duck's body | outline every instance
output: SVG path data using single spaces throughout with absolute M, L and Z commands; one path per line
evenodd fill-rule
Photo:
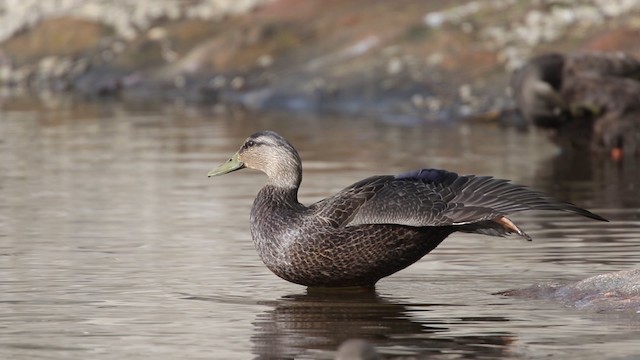
M 456 230 L 452 227 L 416 227 L 393 224 L 374 224 L 344 225 L 346 214 L 328 206 L 327 200 L 306 207 L 297 202 L 295 193 L 270 186 L 266 186 L 258 193 L 251 211 L 251 231 L 258 253 L 268 268 L 277 275 L 284 279 L 301 285 L 327 287 L 358 286 L 372 286 L 380 279 L 396 272 L 410 265 L 435 248 L 449 235 Z
M 471 232 L 498 236 L 515 233 L 531 239 L 505 216 L 510 213 L 526 210 L 563 210 L 600 220 L 605 219 L 571 204 L 558 201 L 541 193 L 492 177 L 462 176 L 442 170 L 426 169 L 398 175 L 374 176 L 355 183 L 332 196 L 307 207 L 298 202 L 297 195 L 302 176 L 300 159 L 296 151 L 286 140 L 276 133 L 266 131 L 253 134 L 230 160 L 211 172 L 209 176 L 220 175 L 249 166 L 264 171 L 269 177 L 267 184 L 257 195 L 251 211 L 251 231 L 259 255 L 268 268 L 283 279 L 302 285 L 327 287 L 372 286 L 380 279 L 411 265 L 439 245 L 447 236 L 456 231 Z

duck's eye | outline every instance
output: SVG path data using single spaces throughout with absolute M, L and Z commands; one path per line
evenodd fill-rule
M 246 146 L 247 148 L 249 147 L 253 147 L 255 144 L 256 143 L 252 140 L 250 140 L 246 142 Z

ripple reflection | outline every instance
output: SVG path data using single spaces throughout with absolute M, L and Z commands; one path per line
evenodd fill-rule
M 438 335 L 449 331 L 447 322 L 504 322 L 510 319 L 495 316 L 471 318 L 441 319 L 426 321 L 412 315 L 417 311 L 428 312 L 445 305 L 433 304 L 413 304 L 400 299 L 383 296 L 372 290 L 334 291 L 308 289 L 306 293 L 283 296 L 277 300 L 262 304 L 270 306 L 269 310 L 257 315 L 254 325 L 254 334 L 251 338 L 254 345 L 253 352 L 259 359 L 271 359 L 304 358 L 311 355 L 324 358 L 323 354 L 329 357 L 341 343 L 350 338 L 366 339 L 377 347 L 381 354 L 389 356 L 429 356 L 429 358 L 450 358 L 446 355 L 455 353 L 457 358 L 492 358 L 501 357 L 510 352 L 509 347 L 515 336 L 509 333 L 491 333 L 484 335 L 469 335 L 450 338 Z

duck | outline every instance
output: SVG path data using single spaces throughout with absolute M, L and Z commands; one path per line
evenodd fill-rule
M 302 161 L 296 149 L 282 135 L 268 130 L 254 133 L 246 139 L 237 152 L 229 159 L 208 173 L 209 178 L 248 168 L 260 171 L 267 175 L 266 183 L 256 195 L 250 213 L 250 231 L 258 254 L 268 269 L 284 280 L 312 288 L 342 288 L 346 287 L 373 288 L 378 281 L 411 265 L 433 250 L 454 231 L 499 236 L 516 234 L 528 240 L 532 238 L 506 216 L 525 210 L 559 210 L 602 221 L 608 221 L 602 217 L 570 203 L 560 201 L 542 193 L 508 181 L 487 176 L 463 175 L 441 169 L 418 169 L 395 175 L 375 175 L 359 181 L 326 198 L 307 206 L 298 202 L 298 193 L 302 179 Z
M 586 149 L 595 154 L 610 154 L 612 159 L 619 160 L 625 154 L 640 154 L 640 61 L 631 55 L 620 52 L 586 52 L 571 54 L 549 53 L 534 57 L 513 73 L 510 86 L 517 109 L 526 121 L 549 132 L 553 140 L 563 148 L 572 151 Z

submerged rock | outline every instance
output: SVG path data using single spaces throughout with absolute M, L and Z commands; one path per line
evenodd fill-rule
M 499 293 L 500 295 L 531 299 L 541 299 L 555 301 L 577 309 L 598 312 L 623 311 L 633 311 L 640 314 L 640 269 L 631 269 L 633 270 L 622 271 L 594 276 L 575 283 L 565 284 L 549 283 L 537 284 L 527 288 L 509 290 Z

